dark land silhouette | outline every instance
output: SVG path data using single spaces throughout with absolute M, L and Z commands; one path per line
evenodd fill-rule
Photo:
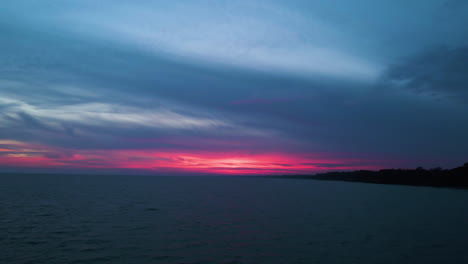
M 357 182 L 381 184 L 412 185 L 410 186 L 423 186 L 442 187 L 468 189 L 468 163 L 465 163 L 463 166 L 450 169 L 435 168 L 431 169 L 426 169 L 419 167 L 415 169 L 384 169 L 377 171 L 373 171 L 363 170 L 347 172 L 331 172 L 312 175 L 303 175 L 283 176 L 287 178 L 306 179 L 333 181 L 338 181 Z

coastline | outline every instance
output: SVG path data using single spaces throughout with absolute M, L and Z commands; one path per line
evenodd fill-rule
M 464 166 L 446 170 L 439 168 L 431 169 L 427 170 L 422 168 L 412 169 L 385 169 L 377 171 L 369 171 L 365 170 L 345 172 L 330 172 L 311 175 L 303 175 L 277 176 L 280 178 L 301 179 L 305 179 L 327 181 L 338 181 L 355 182 L 379 184 L 404 185 L 413 186 L 439 187 L 445 188 L 468 189 L 468 163 L 465 163 Z

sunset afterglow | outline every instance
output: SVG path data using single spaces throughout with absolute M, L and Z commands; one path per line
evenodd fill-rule
M 182 175 L 215 174 L 306 174 L 323 171 L 440 166 L 453 167 L 464 163 L 468 154 L 468 98 L 466 86 L 468 50 L 463 31 L 467 24 L 463 1 L 432 0 L 403 3 L 360 0 L 356 3 L 345 1 L 220 0 L 180 1 L 94 1 L 90 0 L 44 1 L 15 0 L 2 2 L 0 16 L 0 171 L 31 171 L 40 167 L 43 171 L 101 173 L 137 173 Z M 411 10 L 417 10 L 417 20 Z
M 4 146 L 9 146 L 1 150 L 0 157 L 0 165 L 4 167 L 11 167 L 20 166 L 24 168 L 56 168 L 65 169 L 82 168 L 99 170 L 112 169 L 126 169 L 151 173 L 179 173 L 183 175 L 200 174 L 249 174 L 253 175 L 276 174 L 295 174 L 319 172 L 331 169 L 338 170 L 365 169 L 374 169 L 380 166 L 362 165 L 369 162 L 347 159 L 337 160 L 321 158 L 316 154 L 299 154 L 263 153 L 235 152 L 195 151 L 191 152 L 164 150 L 160 151 L 144 150 L 71 150 L 59 148 L 54 148 L 17 142 L 0 142 Z

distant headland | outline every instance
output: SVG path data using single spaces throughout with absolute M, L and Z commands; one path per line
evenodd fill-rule
M 330 181 L 338 181 L 357 182 L 381 184 L 409 185 L 414 186 L 423 186 L 440 187 L 453 188 L 468 189 L 468 163 L 466 163 L 462 166 L 451 169 L 433 168 L 435 169 L 426 169 L 419 167 L 415 169 L 384 169 L 377 171 L 373 171 L 363 170 L 347 172 L 331 172 L 312 175 L 303 175 L 281 176 L 287 178 L 304 179 L 308 179 Z

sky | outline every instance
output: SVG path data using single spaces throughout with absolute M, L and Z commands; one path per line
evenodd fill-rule
M 180 0 L 176 1 L 106 0 L 3 0 L 0 15 L 0 172 L 140 173 L 159 175 L 231 175 L 304 174 L 328 171 L 391 168 L 439 167 L 450 168 L 468 162 L 468 14 L 468 1 L 460 0 L 326 0 Z

